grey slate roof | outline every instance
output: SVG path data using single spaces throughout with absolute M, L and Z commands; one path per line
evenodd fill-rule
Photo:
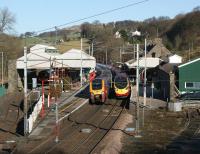
M 153 54 L 155 54 L 155 57 L 159 58 L 165 61 L 166 62 L 168 62 L 168 57 L 172 55 L 172 53 L 163 45 L 162 40 L 161 38 L 156 38 L 153 42 L 152 41 L 153 45 L 152 49 L 148 52 L 147 57 L 152 57 Z

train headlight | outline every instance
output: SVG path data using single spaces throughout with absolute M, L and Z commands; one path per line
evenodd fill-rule
M 94 94 L 92 93 L 89 94 L 91 95 L 89 96 L 94 97 Z

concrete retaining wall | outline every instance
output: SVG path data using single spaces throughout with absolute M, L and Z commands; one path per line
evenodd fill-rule
M 39 101 L 37 103 L 34 107 L 33 111 L 27 120 L 28 122 L 28 130 L 29 128 L 28 132 L 30 133 L 32 130 L 35 122 L 38 116 L 39 115 L 42 108 L 42 97 L 40 97 Z

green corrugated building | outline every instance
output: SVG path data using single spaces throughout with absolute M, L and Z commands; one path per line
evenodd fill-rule
M 179 68 L 179 91 L 182 93 L 194 91 L 200 91 L 200 58 L 194 60 L 181 65 L 177 68 Z

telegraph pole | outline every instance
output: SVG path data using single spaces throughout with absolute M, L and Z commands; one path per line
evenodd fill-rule
M 191 49 L 190 48 L 190 43 L 189 46 L 189 62 L 190 60 L 190 53 Z
M 27 129 L 27 125 L 28 127 L 27 122 L 27 48 L 25 45 L 24 50 L 24 66 L 25 64 L 24 69 L 24 136 L 26 136 L 28 132 Z
M 55 47 L 57 44 L 57 32 L 58 28 L 55 26 L 56 35 L 55 42 Z
M 89 47 L 89 55 L 91 55 L 90 46 Z
M 121 46 L 120 49 L 120 62 L 122 62 L 122 55 Z
M 92 51 L 91 56 L 93 56 L 94 49 L 93 45 L 93 41 L 92 44 Z
M 3 58 L 4 55 L 2 51 L 2 88 L 4 84 L 4 56 Z
M 106 66 L 107 64 L 107 47 L 106 49 Z
M 133 47 L 134 47 L 134 54 L 133 52 L 134 59 L 135 61 L 135 43 Z

